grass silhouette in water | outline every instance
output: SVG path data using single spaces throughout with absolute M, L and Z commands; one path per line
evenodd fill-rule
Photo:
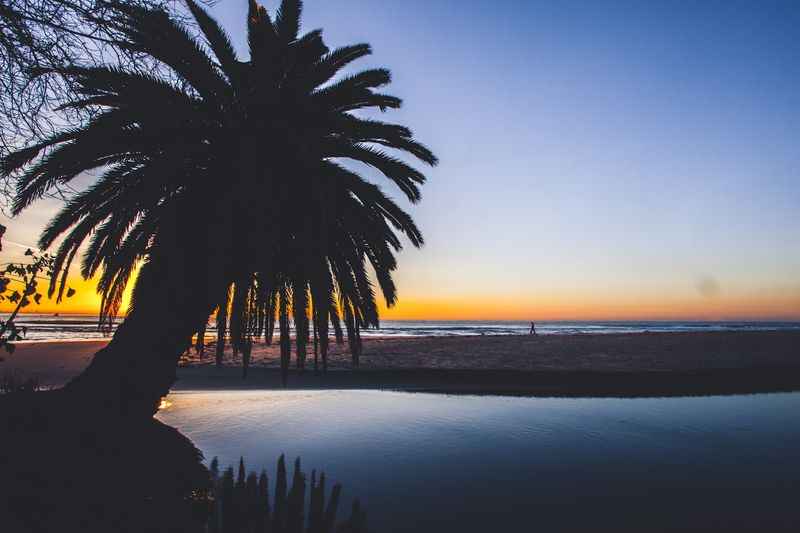
M 217 459 L 212 460 L 210 467 L 213 496 L 209 521 L 209 531 L 213 533 L 251 532 L 292 533 L 354 533 L 367 531 L 365 514 L 356 499 L 353 504 L 350 516 L 344 521 L 337 524 L 336 518 L 342 485 L 335 484 L 326 505 L 326 481 L 324 472 L 318 476 L 312 470 L 308 503 L 306 508 L 306 478 L 301 470 L 299 457 L 295 461 L 291 487 L 289 486 L 285 459 L 282 454 L 278 460 L 274 492 L 270 500 L 268 475 L 263 469 L 259 475 L 253 471 L 247 473 L 243 459 L 240 459 L 237 473 L 232 466 L 220 473 Z

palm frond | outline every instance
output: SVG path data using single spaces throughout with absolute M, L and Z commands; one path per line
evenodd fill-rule
M 422 198 L 417 185 L 425 183 L 425 175 L 398 159 L 381 150 L 372 147 L 366 144 L 356 144 L 331 141 L 328 153 L 329 157 L 350 159 L 372 167 L 379 171 L 387 178 L 394 182 L 413 204 L 417 202 Z
M 328 53 L 317 62 L 309 74 L 307 82 L 307 86 L 309 90 L 317 87 L 329 81 L 342 69 L 352 62 L 371 54 L 372 50 L 369 44 L 363 43 L 347 46 L 338 48 Z
M 206 10 L 193 0 L 185 0 L 189 9 L 207 41 L 209 46 L 218 60 L 223 71 L 230 79 L 238 79 L 238 74 L 239 64 L 236 53 L 229 36 L 221 26 L 208 14 Z
M 266 10 L 263 6 L 259 6 L 254 0 L 249 0 L 248 16 L 247 20 L 248 24 L 248 39 L 251 61 L 255 64 L 267 63 L 274 58 L 278 51 L 278 36 L 274 26 Z
M 275 15 L 274 26 L 277 34 L 283 41 L 288 43 L 297 39 L 300 28 L 300 20 L 302 9 L 302 0 L 283 0 Z
M 164 10 L 150 10 L 130 5 L 125 5 L 118 8 L 123 16 L 121 27 L 130 40 L 125 46 L 136 52 L 145 53 L 169 67 L 192 87 L 205 99 L 224 109 L 230 101 L 230 87 L 207 54 L 186 28 L 171 18 Z

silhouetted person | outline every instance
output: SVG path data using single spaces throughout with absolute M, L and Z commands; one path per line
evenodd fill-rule
M 529 334 L 532 335 L 537 335 L 535 327 L 535 324 L 532 320 L 531 323 Z

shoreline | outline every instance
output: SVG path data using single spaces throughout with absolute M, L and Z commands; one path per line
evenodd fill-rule
M 194 368 L 181 368 L 172 392 L 264 390 L 276 391 L 329 390 L 382 390 L 399 392 L 468 395 L 516 396 L 550 398 L 636 398 L 709 396 L 796 392 L 800 391 L 800 368 L 794 367 L 723 369 L 689 372 L 584 372 L 412 369 L 372 370 L 332 370 L 326 375 L 291 371 L 285 388 L 281 383 L 279 370 L 268 368 L 251 369 L 246 380 L 241 377 L 241 369 L 233 368 L 216 369 L 213 374 Z
M 328 375 L 313 374 L 313 354 L 307 357 L 307 370 L 302 376 L 292 368 L 286 390 L 359 389 L 441 393 L 579 397 L 626 397 L 702 395 L 800 391 L 800 331 L 757 331 L 749 332 L 709 332 L 491 336 L 423 337 L 365 337 L 360 369 L 352 370 L 347 346 L 331 343 Z M 182 357 L 173 390 L 284 390 L 280 379 L 278 346 L 259 343 L 254 345 L 248 379 L 243 381 L 241 363 L 227 348 L 222 369 L 213 364 L 213 348 L 209 348 L 204 358 L 193 355 Z M 105 340 L 35 342 L 18 345 L 16 352 L 0 364 L 0 375 L 17 371 L 21 377 L 36 377 L 44 387 L 60 387 L 87 365 L 95 352 L 109 342 Z

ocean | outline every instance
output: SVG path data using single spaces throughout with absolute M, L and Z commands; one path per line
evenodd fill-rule
M 658 332 L 769 330 L 800 330 L 800 322 L 776 322 L 728 321 L 713 322 L 691 321 L 543 321 L 536 323 L 537 333 L 545 335 L 592 333 L 596 334 Z M 373 329 L 362 332 L 362 336 L 381 336 L 398 337 L 431 336 L 495 335 L 507 335 L 528 334 L 530 322 L 514 321 L 444 321 L 422 320 L 384 320 L 378 330 Z M 97 328 L 97 317 L 93 315 L 75 315 L 25 314 L 18 317 L 18 324 L 27 327 L 25 341 L 71 340 L 99 339 L 105 337 Z M 216 330 L 212 325 L 206 333 L 213 336 Z

